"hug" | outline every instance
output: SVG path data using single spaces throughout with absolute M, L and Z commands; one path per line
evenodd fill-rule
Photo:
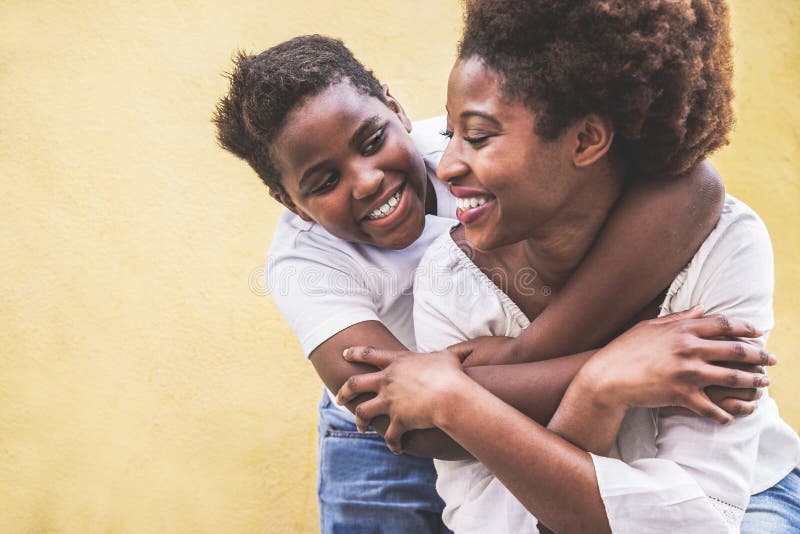
M 769 236 L 759 217 L 742 202 L 724 194 L 719 175 L 704 159 L 726 143 L 732 124 L 732 66 L 727 5 L 722 1 L 469 1 L 457 60 L 449 77 L 445 118 L 412 123 L 395 97 L 337 40 L 319 36 L 297 37 L 257 55 L 238 54 L 228 93 L 214 114 L 221 145 L 249 163 L 285 210 L 269 252 L 267 281 L 278 305 L 328 390 L 320 403 L 320 519 L 323 532 L 575 532 L 793 532 L 800 527 L 800 443 L 769 396 L 764 368 L 777 362 L 764 346 L 772 325 L 773 265 Z

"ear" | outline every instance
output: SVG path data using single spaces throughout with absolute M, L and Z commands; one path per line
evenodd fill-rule
M 610 118 L 594 114 L 590 114 L 581 119 L 575 128 L 575 149 L 573 155 L 573 163 L 581 169 L 592 165 L 604 157 L 610 150 L 614 137 L 614 128 Z
M 269 191 L 270 196 L 305 221 L 313 222 L 313 219 L 304 211 L 296 206 L 289 195 L 285 192 L 270 188 Z
M 383 84 L 382 86 L 388 107 L 397 115 L 407 132 L 411 133 L 412 127 L 411 122 L 399 102 L 391 94 L 387 84 Z

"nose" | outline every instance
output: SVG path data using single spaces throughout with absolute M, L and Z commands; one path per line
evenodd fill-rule
M 437 176 L 441 181 L 449 182 L 468 173 L 469 168 L 463 157 L 458 146 L 458 142 L 453 138 L 448 143 L 438 165 L 437 172 Z
M 371 196 L 380 190 L 384 178 L 384 174 L 382 170 L 374 167 L 362 167 L 353 170 L 356 176 L 352 194 L 354 199 L 360 200 Z

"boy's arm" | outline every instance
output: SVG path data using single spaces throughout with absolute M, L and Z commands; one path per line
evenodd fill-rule
M 709 162 L 702 162 L 686 175 L 668 180 L 645 180 L 634 182 L 622 196 L 586 257 L 553 302 L 533 322 L 519 338 L 501 344 L 486 339 L 484 349 L 478 344 L 471 344 L 472 355 L 466 361 L 467 365 L 497 364 L 547 359 L 599 347 L 633 323 L 632 319 L 664 290 L 689 261 L 717 223 L 724 200 L 724 188 L 720 178 Z

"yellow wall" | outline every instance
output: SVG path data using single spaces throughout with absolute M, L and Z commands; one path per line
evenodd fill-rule
M 441 112 L 445 84 L 460 24 L 458 0 L 246 2 L 138 2 L 13 2 L 0 3 L 0 209 L 3 250 L 0 279 L 0 532 L 313 532 L 317 527 L 315 503 L 315 408 L 321 387 L 257 278 L 279 210 L 249 168 L 215 147 L 209 115 L 227 83 L 221 76 L 235 47 L 258 51 L 299 33 L 320 32 L 340 36 L 390 85 L 414 118 Z M 731 146 L 715 159 L 731 191 L 758 209 L 771 229 L 778 259 L 777 326 L 770 345 L 783 359 L 773 389 L 792 425 L 800 428 L 800 399 L 792 387 L 799 378 L 800 267 L 795 263 L 800 228 L 797 125 L 800 121 L 798 42 L 800 6 L 792 0 L 736 0 L 734 4 L 739 125 Z

